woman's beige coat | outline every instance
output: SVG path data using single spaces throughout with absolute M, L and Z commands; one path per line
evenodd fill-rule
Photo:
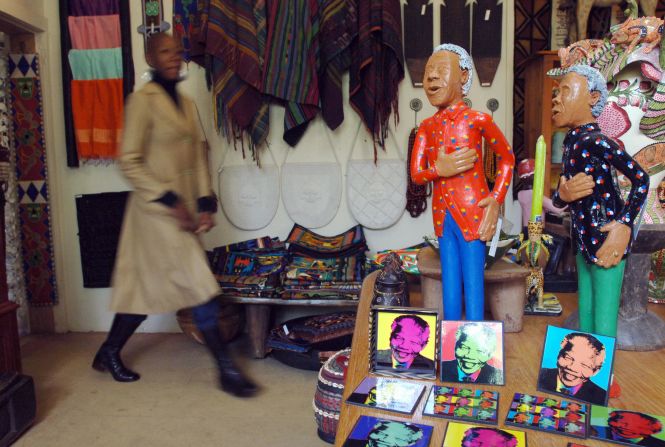
M 134 190 L 129 196 L 124 218 L 112 282 L 111 311 L 123 313 L 149 314 L 169 312 L 203 303 L 219 293 L 219 287 L 209 267 L 203 247 L 195 234 L 180 230 L 168 207 L 156 201 L 168 191 L 174 192 L 183 200 L 193 216 L 197 216 L 197 198 L 212 195 L 206 154 L 201 143 L 197 114 L 193 101 L 179 94 L 182 107 L 178 108 L 162 87 L 151 82 L 129 97 L 125 111 L 125 120 L 120 167 Z

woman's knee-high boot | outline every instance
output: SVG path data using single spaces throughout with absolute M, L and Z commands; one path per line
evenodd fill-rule
M 102 345 L 98 351 L 91 366 L 96 370 L 104 372 L 106 371 L 110 372 L 114 380 L 121 382 L 130 382 L 138 380 L 141 375 L 125 367 L 120 356 L 120 352 L 128 340 L 142 322 L 146 319 L 146 315 L 132 314 L 119 314 L 115 315 L 113 322 L 106 341 Z

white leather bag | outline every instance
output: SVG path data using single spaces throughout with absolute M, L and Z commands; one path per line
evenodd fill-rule
M 399 159 L 378 158 L 376 164 L 371 159 L 357 160 L 352 158 L 354 148 L 351 149 L 346 171 L 347 200 L 352 215 L 356 221 L 364 227 L 371 229 L 384 229 L 393 225 L 401 218 L 406 206 L 406 193 L 407 187 L 406 164 L 393 133 L 389 132 Z M 379 155 L 383 155 L 383 151 L 379 151 Z
M 279 169 L 271 150 L 267 148 L 273 163 L 269 164 L 263 163 L 260 169 L 253 161 L 248 160 L 246 164 L 229 166 L 224 165 L 225 155 L 218 170 L 218 183 L 220 204 L 224 213 L 230 222 L 236 227 L 243 230 L 257 230 L 268 226 L 275 216 L 279 202 Z
M 286 162 L 288 152 L 281 170 L 281 188 L 282 200 L 289 217 L 296 223 L 311 229 L 323 227 L 332 221 L 337 214 L 341 200 L 342 190 L 342 179 L 341 168 L 334 146 L 326 128 L 322 126 L 329 142 L 335 160 L 328 162 Z

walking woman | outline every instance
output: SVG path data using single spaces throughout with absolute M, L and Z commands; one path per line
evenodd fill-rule
M 116 313 L 108 337 L 95 356 L 92 366 L 97 370 L 110 372 L 116 381 L 127 382 L 139 380 L 139 374 L 125 367 L 119 354 L 122 348 L 148 314 L 172 312 L 191 306 L 196 325 L 203 335 L 207 347 L 218 364 L 222 389 L 237 396 L 246 397 L 254 394 L 257 388 L 235 365 L 220 335 L 218 327 L 219 287 L 211 271 L 198 235 L 214 227 L 213 215 L 217 204 L 211 188 L 206 156 L 201 141 L 196 109 L 193 101 L 176 91 L 182 60 L 181 43 L 166 33 L 152 35 L 148 42 L 146 59 L 153 71 L 153 80 L 130 96 L 126 106 L 121 155 L 119 161 L 122 172 L 133 188 L 127 203 L 113 276 L 111 309 Z

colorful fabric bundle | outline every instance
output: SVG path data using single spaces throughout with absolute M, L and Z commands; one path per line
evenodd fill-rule
M 289 252 L 293 254 L 318 258 L 326 258 L 348 256 L 364 253 L 368 249 L 362 226 L 358 225 L 336 236 L 322 236 L 298 224 L 295 224 L 285 242 L 289 244 Z
M 286 2 L 282 0 L 267 0 L 267 12 L 268 34 L 265 52 L 265 64 L 263 72 L 263 91 L 274 97 L 285 101 L 284 139 L 290 146 L 295 146 L 303 135 L 309 122 L 315 117 L 319 110 L 319 89 L 317 71 L 318 66 L 319 28 L 319 11 L 318 0 L 294 0 Z
M 117 155 L 122 132 L 124 98 L 133 87 L 133 65 L 131 61 L 131 49 L 128 34 L 129 21 L 128 2 L 121 0 L 107 0 L 95 2 L 80 0 L 61 0 L 61 17 L 63 57 L 63 82 L 65 86 L 66 131 L 68 140 L 75 139 L 75 145 L 68 141 L 68 146 L 77 148 L 75 156 L 68 154 L 68 166 L 78 166 L 78 160 L 113 160 Z
M 358 35 L 351 46 L 350 87 L 350 103 L 360 117 L 368 131 L 373 135 L 375 141 L 382 147 L 387 134 L 390 114 L 394 112 L 396 121 L 398 117 L 398 85 L 404 77 L 404 65 L 402 43 L 401 9 L 399 0 L 367 0 L 358 2 Z
M 312 258 L 297 256 L 293 256 L 288 266 L 285 271 L 285 278 L 291 280 L 297 280 L 305 283 L 320 282 L 318 283 L 331 282 L 361 281 L 362 277 L 362 271 L 356 257 L 328 258 Z
M 223 293 L 227 295 L 265 297 L 273 297 L 281 291 L 281 275 L 286 264 L 287 254 L 283 243 L 276 238 L 263 237 L 215 248 L 209 255 L 210 265 L 222 289 Z
M 418 269 L 417 258 L 418 252 L 423 248 L 428 247 L 427 243 L 423 242 L 412 246 L 401 249 L 390 249 L 379 251 L 373 256 L 367 259 L 366 268 L 366 274 L 368 274 L 383 267 L 383 262 L 388 255 L 393 252 L 397 254 L 402 262 L 402 267 L 405 272 L 417 275 L 420 274 Z
M 215 117 L 218 128 L 230 138 L 249 136 L 250 148 L 254 148 L 265 141 L 269 128 L 269 120 L 267 102 L 262 92 L 262 58 L 266 35 L 265 1 L 236 0 L 230 4 L 221 0 L 205 0 L 199 8 L 201 27 L 198 42 L 205 45 L 205 53 L 213 58 L 211 66 L 215 109 Z
M 270 332 L 267 345 L 274 349 L 280 349 L 298 352 L 306 352 L 313 348 L 322 347 L 321 344 L 352 335 L 355 327 L 356 313 L 350 311 L 320 315 L 301 317 L 281 323 Z
M 204 64 L 199 57 L 202 52 L 212 60 L 204 62 L 212 80 L 217 125 L 227 136 L 242 140 L 249 136 L 250 146 L 256 158 L 255 148 L 266 140 L 268 129 L 268 104 L 272 99 L 285 106 L 284 140 L 293 147 L 299 142 L 309 123 L 321 109 L 326 124 L 333 130 L 343 122 L 342 75 L 350 66 L 352 70 L 351 98 L 355 98 L 352 103 L 371 132 L 383 143 L 388 117 L 393 110 L 397 112 L 397 86 L 404 75 L 401 36 L 400 6 L 398 0 L 359 2 L 352 0 L 295 0 L 291 1 L 267 0 L 235 0 L 231 2 L 220 0 L 174 0 L 174 30 L 195 62 Z M 360 26 L 362 40 L 358 39 Z
M 295 319 L 287 325 L 291 337 L 303 340 L 312 343 L 318 343 L 347 335 L 353 334 L 356 318 L 356 312 L 347 311 L 307 317 L 303 319 Z
M 339 235 L 327 237 L 319 235 L 299 225 L 295 224 L 288 237 L 290 260 L 283 273 L 283 288 L 282 297 L 286 299 L 359 299 L 364 274 L 365 254 L 367 246 L 362 227 L 356 226 Z
M 320 100 L 323 118 L 330 129 L 336 129 L 344 120 L 342 86 L 342 74 L 349 68 L 351 61 L 350 45 L 357 34 L 357 13 L 355 1 L 349 0 L 323 0 L 320 11 L 321 15 L 319 37 L 319 80 Z

